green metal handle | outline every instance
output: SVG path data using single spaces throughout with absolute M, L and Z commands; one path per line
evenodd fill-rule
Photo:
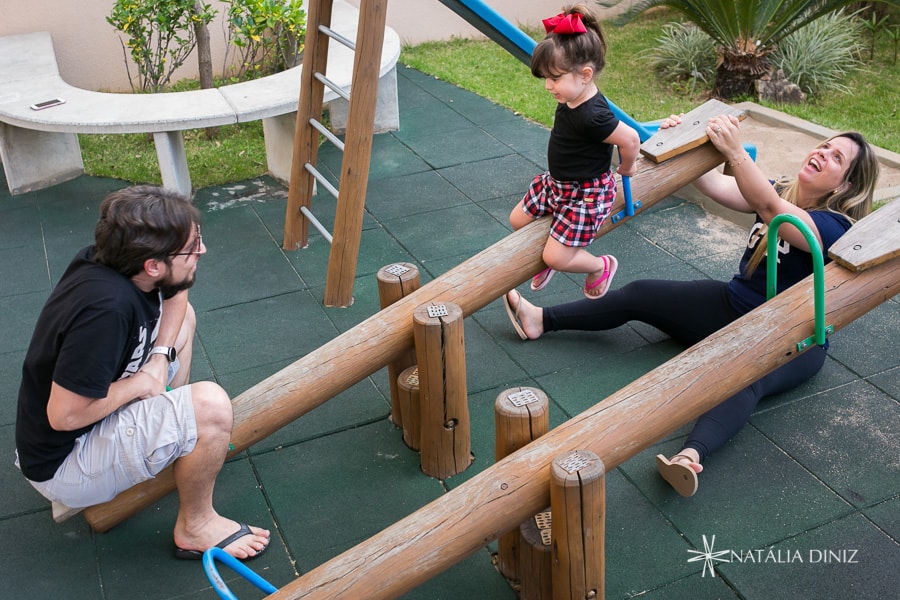
M 820 244 L 808 225 L 795 215 L 785 214 L 779 214 L 770 222 L 767 246 L 767 300 L 775 296 L 777 292 L 777 235 L 779 227 L 786 222 L 796 227 L 804 236 L 809 246 L 813 262 L 815 335 L 797 344 L 798 351 L 806 350 L 813 341 L 818 345 L 824 345 L 827 334 L 833 333 L 833 326 L 825 324 L 824 279 L 824 260 Z

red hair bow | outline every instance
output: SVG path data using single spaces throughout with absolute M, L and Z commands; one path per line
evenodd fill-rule
M 587 31 L 583 23 L 581 14 L 576 12 L 568 14 L 562 13 L 550 18 L 544 19 L 542 22 L 547 33 L 566 34 L 573 34 L 586 33 Z

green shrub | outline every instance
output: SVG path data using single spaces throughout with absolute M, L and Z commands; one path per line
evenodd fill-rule
M 717 54 L 713 40 L 703 31 L 691 23 L 675 23 L 664 24 L 662 35 L 657 40 L 657 46 L 643 54 L 656 72 L 668 81 L 677 81 L 702 82 L 703 87 L 707 86 L 715 79 L 716 60 Z
M 862 41 L 862 27 L 858 19 L 839 11 L 814 21 L 793 33 L 780 42 L 771 60 L 776 69 L 782 69 L 787 79 L 796 84 L 811 97 L 830 91 L 851 92 L 841 82 L 848 74 L 861 66 L 860 56 L 864 48 Z
M 229 6 L 227 16 L 227 48 L 223 73 L 227 73 L 229 65 L 233 62 L 235 70 L 233 76 L 237 80 L 244 80 L 271 74 L 291 68 L 299 64 L 306 33 L 306 14 L 302 7 L 302 0 L 224 0 Z M 237 52 L 237 58 L 231 57 L 231 49 Z
M 129 79 L 133 91 L 157 92 L 163 89 L 176 69 L 183 64 L 196 45 L 195 23 L 207 24 L 214 18 L 215 12 L 209 5 L 195 0 L 116 0 L 111 13 L 107 18 L 107 22 L 127 36 L 127 41 L 121 41 L 137 67 L 137 86 L 126 61 Z

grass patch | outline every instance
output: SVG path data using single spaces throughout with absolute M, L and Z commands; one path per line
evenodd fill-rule
M 402 48 L 400 62 L 489 99 L 536 122 L 551 126 L 556 103 L 528 68 L 493 42 L 455 39 L 445 42 L 431 42 Z M 609 45 L 608 63 L 598 80 L 599 87 L 609 99 L 638 121 L 652 121 L 674 113 L 689 111 L 705 101 L 709 90 L 691 87 L 682 82 L 664 82 L 653 72 L 646 54 L 655 47 L 666 23 L 679 20 L 671 10 L 655 10 L 624 27 L 605 24 Z M 893 58 L 891 42 L 882 35 L 874 56 L 863 69 L 852 73 L 843 83 L 852 93 L 829 92 L 802 105 L 764 105 L 831 129 L 860 131 L 875 145 L 900 153 L 900 128 L 895 126 L 898 116 L 900 65 Z M 185 144 L 193 186 L 200 188 L 256 177 L 267 171 L 261 121 L 251 123 L 221 127 L 218 138 L 209 141 L 202 130 L 185 131 Z M 133 182 L 160 183 L 159 170 L 151 135 L 80 135 L 86 171 L 92 175 L 113 177 Z M 542 35 L 537 30 L 528 32 L 533 38 Z

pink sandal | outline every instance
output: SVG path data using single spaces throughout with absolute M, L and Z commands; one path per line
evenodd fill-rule
M 605 295 L 608 291 L 614 276 L 617 270 L 618 264 L 616 258 L 611 255 L 605 255 L 600 257 L 604 264 L 604 270 L 603 274 L 593 282 L 588 283 L 589 274 L 585 280 L 585 284 L 583 290 L 585 297 L 592 300 L 600 298 Z M 589 293 L 599 287 L 600 287 L 599 293 L 593 294 Z
M 534 291 L 539 291 L 545 288 L 552 278 L 555 272 L 552 268 L 545 268 L 532 278 L 530 288 Z

